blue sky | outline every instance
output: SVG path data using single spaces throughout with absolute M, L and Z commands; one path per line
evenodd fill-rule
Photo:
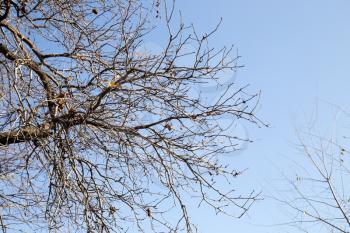
M 176 7 L 180 9 L 185 23 L 192 23 L 199 32 L 207 32 L 214 28 L 222 17 L 223 21 L 219 30 L 209 43 L 216 48 L 233 44 L 241 56 L 240 64 L 245 66 L 235 76 L 238 85 L 250 84 L 251 93 L 262 90 L 257 114 L 264 122 L 269 124 L 270 128 L 256 128 L 239 125 L 238 132 L 245 134 L 255 142 L 244 146 L 242 152 L 223 158 L 238 169 L 249 169 L 232 184 L 239 194 L 253 190 L 262 192 L 263 201 L 255 203 L 246 216 L 240 219 L 234 219 L 222 215 L 216 216 L 211 208 L 191 209 L 190 214 L 202 233 L 296 233 L 296 230 L 279 224 L 290 220 L 288 209 L 268 197 L 272 195 L 283 195 L 285 187 L 280 185 L 285 181 L 282 174 L 293 179 L 297 174 L 294 165 L 304 163 L 302 155 L 296 150 L 297 139 L 295 130 L 312 127 L 327 135 L 331 134 L 342 135 L 344 126 L 350 126 L 350 119 L 335 106 L 340 106 L 345 110 L 349 109 L 350 63 L 350 0 L 182 0 L 177 0 Z M 161 50 L 159 42 L 150 40 L 145 43 L 152 50 Z M 317 233 L 327 233 L 321 230 Z
M 247 147 L 244 152 L 231 158 L 231 162 L 250 169 L 237 181 L 237 189 L 245 191 L 252 188 L 263 191 L 266 196 L 272 193 L 283 172 L 292 176 L 294 171 L 291 167 L 292 160 L 298 160 L 300 155 L 296 152 L 294 143 L 296 143 L 295 128 L 300 129 L 311 124 L 311 119 L 317 119 L 319 130 L 327 130 L 350 123 L 346 117 L 337 117 L 337 110 L 334 105 L 348 109 L 349 92 L 350 44 L 350 2 L 343 0 L 284 0 L 213 0 L 178 0 L 177 5 L 181 10 L 185 22 L 192 22 L 199 31 L 203 32 L 214 27 L 222 16 L 223 24 L 211 44 L 217 47 L 234 44 L 242 57 L 241 62 L 245 67 L 239 71 L 237 76 L 239 83 L 251 83 L 251 90 L 262 90 L 262 95 L 258 115 L 272 126 L 267 129 L 249 129 L 248 134 L 255 142 Z M 193 210 L 193 218 L 200 227 L 201 232 L 208 233 L 216 232 L 225 233 L 239 232 L 258 233 L 297 232 L 275 225 L 284 221 L 286 212 L 282 211 L 280 206 L 268 198 L 254 206 L 245 218 L 236 220 L 221 216 L 217 216 L 207 209 Z

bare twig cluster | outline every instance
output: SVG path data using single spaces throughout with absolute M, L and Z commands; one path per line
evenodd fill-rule
M 254 114 L 257 95 L 247 95 L 244 88 L 236 88 L 232 83 L 211 102 L 205 100 L 205 93 L 194 92 L 194 87 L 206 82 L 219 81 L 221 72 L 237 68 L 237 57 L 231 58 L 231 49 L 224 48 L 219 50 L 210 47 L 207 42 L 212 33 L 201 36 L 181 22 L 174 26 L 174 8 L 158 1 L 146 3 L 134 0 L 1 0 L 0 12 L 0 225 L 3 232 L 21 231 L 26 232 L 127 232 L 129 227 L 136 226 L 139 231 L 145 231 L 145 222 L 151 221 L 152 230 L 162 232 L 193 232 L 193 227 L 188 214 L 186 201 L 187 197 L 197 197 L 200 203 L 205 203 L 217 211 L 232 214 L 226 211 L 232 209 L 238 216 L 246 211 L 256 198 L 255 192 L 242 197 L 233 190 L 223 190 L 216 182 L 224 176 L 230 181 L 240 173 L 230 170 L 218 160 L 218 155 L 235 150 L 238 140 L 249 140 L 235 135 L 221 124 L 223 118 L 231 122 L 244 121 L 261 124 Z M 153 33 L 152 18 L 160 24 L 165 24 L 166 47 L 160 52 L 143 52 L 144 40 Z M 175 222 L 165 218 L 168 209 L 177 209 L 181 214 Z M 184 57 L 191 60 L 182 66 Z M 190 43 L 194 51 L 187 49 Z
M 299 165 L 298 172 L 294 178 L 289 180 L 290 188 L 286 197 L 276 199 L 287 206 L 292 218 L 286 224 L 295 228 L 302 232 L 335 232 L 350 233 L 350 189 L 348 184 L 350 179 L 349 151 L 346 144 L 340 143 L 334 138 L 329 138 L 310 132 L 298 134 L 300 141 L 300 147 L 305 157 L 305 163 Z

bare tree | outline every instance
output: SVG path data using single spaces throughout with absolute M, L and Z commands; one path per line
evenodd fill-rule
M 232 59 L 231 48 L 214 49 L 208 45 L 208 39 L 217 29 L 208 34 L 198 35 L 192 26 L 185 26 L 174 12 L 174 5 L 166 2 L 144 2 L 131 0 L 2 0 L 0 15 L 0 99 L 0 225 L 3 232 L 48 232 L 125 232 L 135 226 L 140 231 L 145 231 L 147 223 L 151 222 L 152 232 L 191 232 L 195 229 L 189 218 L 187 207 L 189 198 L 197 198 L 199 204 L 205 204 L 220 212 L 239 216 L 245 212 L 256 198 L 256 192 L 244 196 L 218 186 L 217 182 L 225 178 L 230 182 L 241 173 L 220 162 L 217 156 L 237 149 L 236 145 L 241 140 L 249 140 L 233 133 L 232 127 L 224 128 L 224 124 L 243 121 L 261 125 L 254 112 L 258 96 L 246 94 L 245 87 L 237 88 L 231 83 L 211 101 L 207 101 L 208 94 L 194 91 L 201 83 L 214 82 L 220 83 L 220 76 L 224 71 L 237 69 L 237 56 Z M 154 32 L 156 24 L 162 28 L 165 45 L 161 52 L 144 51 L 145 40 Z M 176 221 L 168 219 L 167 212 L 172 209 L 179 214 Z M 187 45 L 192 45 L 193 50 L 189 51 Z
M 348 142 L 348 138 L 344 137 L 341 139 L 334 137 L 326 137 L 312 131 L 303 132 L 299 131 L 298 133 L 300 144 L 300 148 L 303 155 L 305 155 L 305 159 L 302 165 L 299 161 L 295 170 L 296 174 L 294 178 L 288 179 L 291 189 L 287 189 L 282 198 L 276 199 L 286 205 L 291 215 L 291 221 L 286 224 L 295 227 L 302 232 L 321 232 L 319 233 L 337 232 L 350 233 L 350 164 Z

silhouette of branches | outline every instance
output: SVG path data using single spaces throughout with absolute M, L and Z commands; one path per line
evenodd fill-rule
M 188 197 L 197 197 L 199 203 L 206 204 L 219 212 L 239 215 L 244 214 L 258 195 L 253 192 L 244 197 L 231 190 L 225 190 L 217 184 L 219 179 L 225 178 L 230 181 L 240 173 L 221 163 L 217 156 L 236 150 L 239 140 L 248 140 L 232 133 L 232 128 L 224 128 L 223 122 L 248 122 L 261 125 L 254 112 L 259 94 L 247 95 L 246 87 L 238 88 L 232 83 L 207 102 L 206 93 L 195 92 L 195 88 L 206 82 L 219 82 L 222 71 L 238 69 L 237 57 L 232 58 L 232 48 L 214 49 L 208 44 L 208 40 L 217 29 L 205 35 L 198 35 L 193 27 L 175 23 L 174 5 L 161 2 L 147 2 L 124 0 L 2 0 L 0 10 L 0 153 L 0 225 L 3 232 L 24 231 L 43 232 L 124 232 L 136 225 L 139 231 L 145 231 L 145 223 L 151 221 L 153 232 L 191 232 L 195 229 L 188 214 Z M 156 24 L 164 25 L 166 42 L 161 52 L 144 51 L 145 39 L 154 34 Z M 172 209 L 179 211 L 180 215 L 176 221 L 167 220 L 166 213 Z M 193 48 L 190 52 L 187 45 Z

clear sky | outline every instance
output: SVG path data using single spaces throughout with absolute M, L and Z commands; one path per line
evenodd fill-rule
M 291 160 L 298 160 L 293 143 L 297 142 L 294 129 L 306 124 L 315 114 L 323 127 L 331 127 L 335 122 L 333 117 L 336 111 L 328 102 L 348 109 L 349 103 L 350 69 L 350 1 L 346 0 L 205 0 L 178 0 L 177 5 L 181 10 L 185 23 L 193 22 L 197 29 L 203 32 L 214 27 L 222 16 L 224 22 L 211 45 L 218 46 L 234 44 L 242 57 L 241 62 L 245 67 L 239 71 L 237 76 L 239 83 L 251 83 L 251 90 L 262 90 L 262 95 L 258 115 L 272 126 L 267 129 L 249 129 L 248 135 L 257 141 L 250 145 L 240 154 L 232 158 L 232 163 L 237 163 L 237 167 L 246 167 L 250 169 L 237 182 L 237 190 L 248 190 L 252 188 L 262 191 L 265 195 L 269 195 L 274 186 L 281 176 L 281 172 L 293 175 Z M 245 218 L 238 220 L 233 220 L 227 217 L 217 216 L 207 209 L 192 212 L 194 219 L 200 226 L 201 232 L 208 233 L 218 232 L 223 233 L 231 233 L 235 232 L 256 233 L 297 232 L 290 229 L 288 230 L 278 226 L 268 227 L 283 221 L 285 213 L 278 204 L 268 199 L 256 204 Z M 349 119 L 340 117 L 336 119 L 336 124 L 343 124 L 350 123 Z

